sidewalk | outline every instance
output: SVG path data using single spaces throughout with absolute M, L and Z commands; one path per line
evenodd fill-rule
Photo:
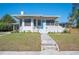
M 60 54 L 58 53 L 59 49 L 57 43 L 50 37 L 47 35 L 49 34 L 43 33 L 41 35 L 41 51 L 42 49 L 41 54 L 50 54 L 48 55 L 53 54 Z

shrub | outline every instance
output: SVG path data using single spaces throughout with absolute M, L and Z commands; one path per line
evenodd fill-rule
M 66 29 L 62 32 L 65 33 L 70 33 L 68 29 Z
M 4 23 L 1 22 L 0 25 L 0 32 L 12 31 L 13 29 L 12 25 Z

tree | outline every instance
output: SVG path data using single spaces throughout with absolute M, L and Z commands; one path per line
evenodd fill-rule
M 9 14 L 5 14 L 7 15 L 4 15 L 1 19 L 2 22 L 7 23 L 15 23 L 16 22 Z
M 8 14 L 7 14 L 3 16 L 0 21 L 0 31 L 12 31 L 13 29 L 13 24 L 11 24 L 16 22 L 16 20 L 15 20 Z
M 79 9 L 77 9 L 75 19 L 76 17 L 77 24 L 77 28 L 79 28 Z
M 72 10 L 72 12 L 70 16 L 68 17 L 70 17 L 69 22 L 69 24 L 70 22 L 72 26 L 74 23 L 75 22 L 77 28 L 79 28 L 79 8 L 73 7 Z

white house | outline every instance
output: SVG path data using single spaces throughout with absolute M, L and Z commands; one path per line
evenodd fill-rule
M 35 32 L 45 33 L 52 32 L 63 32 L 64 28 L 58 25 L 60 24 L 57 23 L 57 18 L 58 20 L 59 16 L 52 16 L 38 15 L 24 15 L 23 11 L 22 10 L 20 15 L 14 15 L 14 17 L 18 19 L 20 21 L 19 24 L 20 24 L 19 29 L 20 32 L 25 32 L 23 31 L 28 32 L 28 31 Z

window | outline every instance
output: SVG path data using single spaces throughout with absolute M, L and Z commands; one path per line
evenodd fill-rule
M 55 21 L 55 26 L 58 26 L 58 21 Z
M 54 25 L 54 20 L 46 20 L 46 25 Z
M 34 19 L 34 26 L 36 26 L 36 19 Z
M 41 20 L 38 20 L 38 26 L 41 26 Z
M 31 26 L 31 19 L 24 19 L 25 24 L 24 22 L 25 26 Z
M 22 26 L 22 19 L 20 19 L 20 26 Z

